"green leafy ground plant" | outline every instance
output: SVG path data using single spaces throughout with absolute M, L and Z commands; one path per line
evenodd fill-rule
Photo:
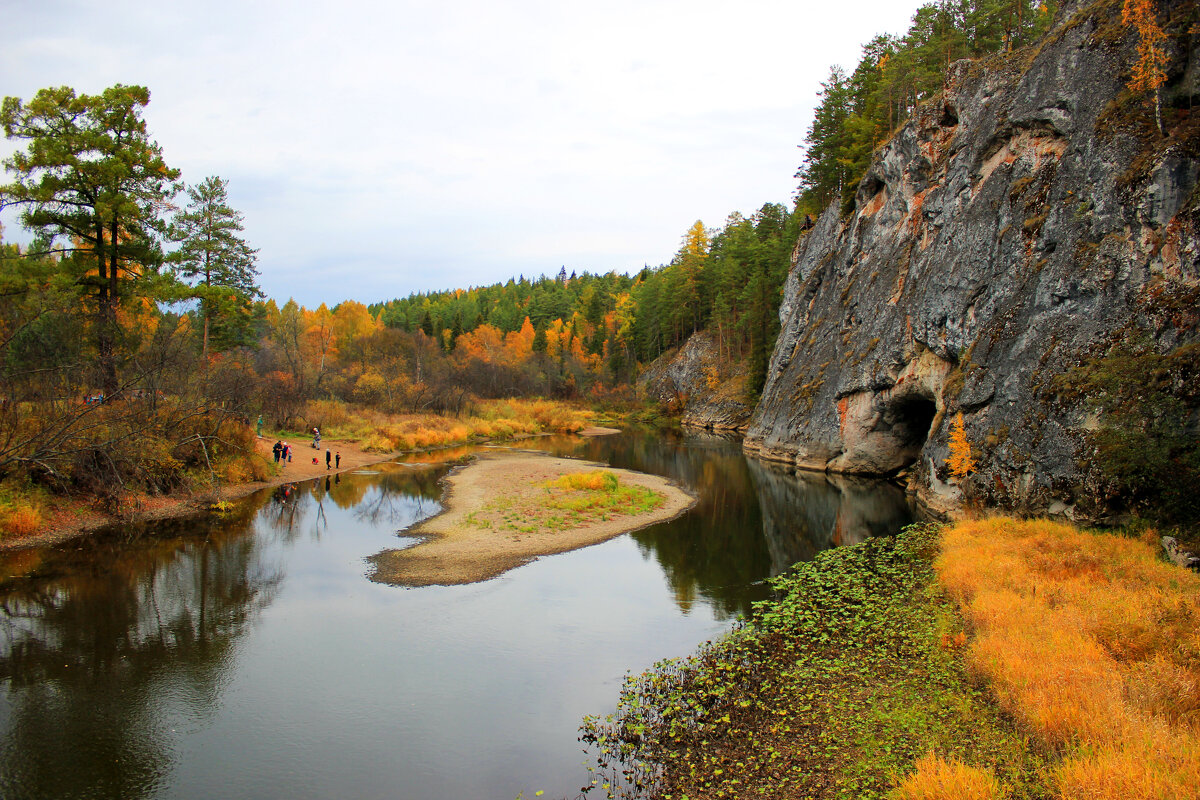
M 915 525 L 893 538 L 873 538 L 859 545 L 827 551 L 774 582 L 778 596 L 758 607 L 753 619 L 686 659 L 665 661 L 625 681 L 616 713 L 605 718 L 585 718 L 581 737 L 595 757 L 591 787 L 611 798 L 880 798 L 900 796 L 897 785 L 929 753 L 987 769 L 1018 798 L 1048 797 L 1042 758 L 967 676 L 962 651 L 966 639 L 952 605 L 936 587 L 932 565 L 939 539 L 937 526 Z

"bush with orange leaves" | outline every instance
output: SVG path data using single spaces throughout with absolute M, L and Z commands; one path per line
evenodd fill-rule
M 1007 792 L 989 770 L 970 766 L 954 758 L 946 759 L 930 753 L 917 760 L 915 765 L 916 771 L 901 782 L 894 793 L 896 800 L 1000 800 L 1008 796 Z
M 1132 797 L 1171 800 L 1200 797 L 1200 577 L 1159 559 L 1150 541 L 1079 530 L 1066 524 L 996 518 L 961 522 L 946 531 L 943 552 L 936 563 L 939 579 L 960 605 L 973 635 L 967 653 L 969 668 L 987 683 L 999 702 L 1043 747 L 1062 755 L 1052 774 L 1058 797 L 1124 800 Z M 905 784 L 935 781 L 920 771 Z M 945 773 L 945 767 L 929 763 L 930 772 Z M 912 794 L 908 797 L 967 796 Z

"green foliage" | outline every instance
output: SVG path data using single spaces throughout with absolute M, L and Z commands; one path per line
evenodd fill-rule
M 228 204 L 227 180 L 212 176 L 186 190 L 190 201 L 187 208 L 177 213 L 172 222 L 170 234 L 180 245 L 169 257 L 178 275 L 194 284 L 190 294 L 200 301 L 200 315 L 203 321 L 203 351 L 208 354 L 210 333 L 217 333 L 217 349 L 227 349 L 231 346 L 250 343 L 254 320 L 249 303 L 261 293 L 255 282 L 256 250 L 248 246 L 242 236 L 242 216 Z
M 909 31 L 902 37 L 878 35 L 865 46 L 858 66 L 850 76 L 839 66 L 834 66 L 818 95 L 821 99 L 805 142 L 805 159 L 795 177 L 800 178 L 799 206 L 807 212 L 818 212 L 835 200 L 841 200 L 844 211 L 852 208 L 854 195 L 875 148 L 887 140 L 920 104 L 933 98 L 942 90 L 948 66 L 956 60 L 1007 51 L 1031 43 L 1049 28 L 1056 3 L 1033 0 L 963 0 L 925 4 L 915 12 Z
M 1194 343 L 1176 348 L 1162 355 L 1147 345 L 1119 344 L 1103 357 L 1096 358 L 1056 379 L 1054 385 L 1061 399 L 1072 401 L 1085 400 L 1099 418 L 1099 428 L 1091 435 L 1092 451 L 1084 456 L 1083 466 L 1107 503 L 1124 507 L 1144 517 L 1172 523 L 1200 523 L 1200 440 L 1190 420 L 1200 403 L 1200 344 Z
M 534 327 L 533 351 L 539 358 L 547 352 L 547 335 L 552 325 L 561 324 L 569 340 L 578 342 L 585 355 L 597 357 L 614 385 L 634 380 L 639 363 L 648 363 L 701 329 L 714 329 L 724 365 L 746 362 L 750 371 L 749 392 L 756 397 L 764 383 L 767 365 L 778 331 L 778 307 L 802 217 L 779 204 L 767 203 L 748 219 L 735 212 L 720 231 L 708 231 L 699 220 L 685 232 L 679 251 L 670 263 L 656 269 L 647 267 L 634 277 L 612 273 L 603 275 L 559 273 L 558 278 L 516 279 L 486 287 L 415 295 L 371 307 L 387 327 L 411 333 L 452 331 L 447 347 L 462 333 L 471 333 L 486 324 L 505 334 L 519 331 L 527 317 Z M 570 376 L 560 347 L 559 365 L 542 364 L 542 368 L 559 372 L 560 387 L 583 388 L 575 376 Z
M 931 751 L 990 768 L 1021 797 L 1046 796 L 1038 755 L 968 679 L 962 657 L 958 623 L 952 604 L 935 590 L 932 561 L 938 547 L 939 528 L 915 524 L 894 538 L 875 538 L 856 546 L 827 551 L 774 582 L 779 598 L 760 605 L 754 619 L 686 659 L 665 661 L 626 681 L 616 713 L 606 719 L 586 718 L 580 731 L 597 759 L 593 787 L 606 787 L 607 797 L 784 797 L 883 798 L 920 757 Z
M 99 384 L 109 393 L 117 389 L 117 310 L 137 298 L 160 296 L 170 285 L 157 271 L 162 259 L 161 238 L 166 228 L 158 212 L 176 192 L 179 171 L 165 165 L 159 146 L 149 138 L 141 110 L 149 103 L 149 91 L 143 87 L 117 85 L 95 96 L 77 94 L 67 86 L 40 90 L 28 104 L 15 97 L 4 98 L 0 120 L 7 138 L 28 141 L 28 149 L 18 150 L 3 163 L 15 181 L 0 187 L 0 201 L 22 208 L 21 223 L 41 237 L 40 245 L 61 259 L 57 264 L 95 303 L 95 323 L 91 334 L 97 346 Z

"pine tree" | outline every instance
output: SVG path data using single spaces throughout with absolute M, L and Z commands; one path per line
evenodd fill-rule
M 241 235 L 243 217 L 228 204 L 227 181 L 211 175 L 199 184 L 188 188 L 189 203 L 186 209 L 176 214 L 171 226 L 171 237 L 180 243 L 180 248 L 169 256 L 181 278 L 196 281 L 194 295 L 199 301 L 203 324 L 202 351 L 206 361 L 208 356 L 211 320 L 216 316 L 234 315 L 262 293 L 254 280 L 258 273 L 255 267 L 257 250 L 249 247 Z
M 45 250 L 61 255 L 60 266 L 94 298 L 96 311 L 95 338 L 100 386 L 107 395 L 118 390 L 117 360 L 118 308 L 136 297 L 157 298 L 167 282 L 157 272 L 162 260 L 161 238 L 166 228 L 159 212 L 178 190 L 179 171 L 164 164 L 160 147 L 150 139 L 141 113 L 151 97 L 146 87 L 116 85 L 95 96 L 80 94 L 67 86 L 39 90 L 27 105 L 14 96 L 4 98 L 0 120 L 7 138 L 28 140 L 29 149 L 16 151 L 3 165 L 16 176 L 14 182 L 0 187 L 0 203 L 22 207 L 21 224 L 40 235 Z

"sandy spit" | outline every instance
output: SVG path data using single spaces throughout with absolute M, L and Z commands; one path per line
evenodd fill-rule
M 484 455 L 467 466 L 454 470 L 445 479 L 444 512 L 400 534 L 407 537 L 418 537 L 424 541 L 406 549 L 385 551 L 369 559 L 375 568 L 370 580 L 401 586 L 458 585 L 487 580 L 542 556 L 585 547 L 680 515 L 693 505 L 696 499 L 664 478 L 575 459 L 558 458 L 539 453 L 514 451 Z M 464 523 L 466 516 L 501 495 L 527 496 L 543 492 L 541 484 L 562 474 L 602 468 L 616 473 L 623 483 L 637 484 L 663 494 L 667 498 L 661 507 L 645 514 L 618 517 L 559 532 L 543 529 L 529 533 L 481 528 Z

